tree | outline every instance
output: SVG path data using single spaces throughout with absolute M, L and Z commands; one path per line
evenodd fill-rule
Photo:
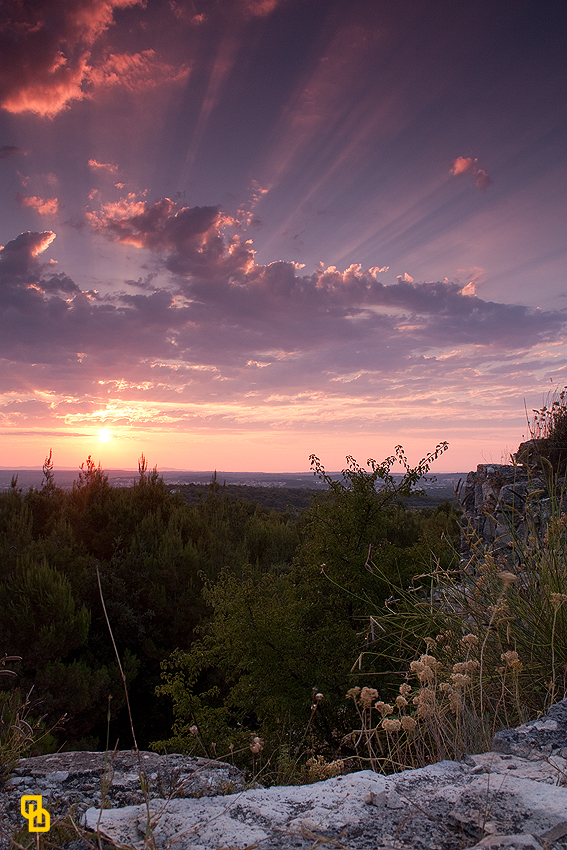
M 367 615 L 369 600 L 386 590 L 369 571 L 368 552 L 370 545 L 382 553 L 382 564 L 388 563 L 392 577 L 404 572 L 407 584 L 422 565 L 423 552 L 389 543 L 388 533 L 404 510 L 398 503 L 428 471 L 430 463 L 448 447 L 444 442 L 414 468 L 410 468 L 401 447 L 381 464 L 369 460 L 370 471 L 363 470 L 351 456 L 339 482 L 329 477 L 317 457 L 310 457 L 315 472 L 329 485 L 329 491 L 308 513 L 299 550 L 289 573 L 258 572 L 251 565 L 239 572 L 225 569 L 216 581 L 208 582 L 204 595 L 214 613 L 204 636 L 185 653 L 178 651 L 164 666 L 162 693 L 170 696 L 174 702 L 175 734 L 168 745 L 177 748 L 191 745 L 190 728 L 195 725 L 218 741 L 222 725 L 231 722 L 234 730 L 246 727 L 265 736 L 267 750 L 286 732 L 296 739 L 310 718 L 313 688 L 320 690 L 325 697 L 312 718 L 311 727 L 321 746 L 331 748 L 349 726 L 344 695 L 353 682 L 352 662 L 360 643 L 361 614 Z M 396 459 L 405 465 L 405 474 L 398 485 L 390 471 Z

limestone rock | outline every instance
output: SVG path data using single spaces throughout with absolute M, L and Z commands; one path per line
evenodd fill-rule
M 358 850 L 375 850 L 379 848 L 427 850 L 461 850 L 467 847 L 543 847 L 549 835 L 548 850 L 566 847 L 563 829 L 567 812 L 567 787 L 523 777 L 521 764 L 512 772 L 474 774 L 472 766 L 445 761 L 428 767 L 384 777 L 367 770 L 306 786 L 280 787 L 249 791 L 220 798 L 152 801 L 149 814 L 143 806 L 101 811 L 90 809 L 86 815 L 86 826 L 112 842 L 124 843 L 141 850 L 149 826 L 157 849 L 162 850 L 174 845 L 179 850 L 217 850 L 249 847 L 256 844 L 267 850 L 307 849 L 321 844 Z
M 140 780 L 140 766 L 149 799 L 164 798 L 174 794 L 177 798 L 204 797 L 242 790 L 245 785 L 243 775 L 238 769 L 224 762 L 175 754 L 163 756 L 150 752 L 140 752 L 140 761 L 135 751 L 119 751 L 113 754 L 98 752 L 71 752 L 21 759 L 0 793 L 0 824 L 6 833 L 15 826 L 21 826 L 20 799 L 23 794 L 40 794 L 51 816 L 65 815 L 72 807 L 79 819 L 89 807 L 100 806 L 116 807 L 143 803 L 145 799 Z
M 460 492 L 463 515 L 461 522 L 461 557 L 468 558 L 471 550 L 471 535 L 486 547 L 491 547 L 498 552 L 507 552 L 512 532 L 525 540 L 529 534 L 526 507 L 537 530 L 544 531 L 551 513 L 551 503 L 545 478 L 541 475 L 518 465 L 494 464 L 479 464 L 476 470 L 468 473 L 464 487 Z M 565 478 L 558 478 L 557 483 L 557 497 L 563 496 L 560 511 L 567 511 L 567 500 L 564 489 Z
M 567 758 L 567 699 L 564 699 L 550 708 L 548 714 L 543 718 L 521 725 L 515 729 L 502 731 L 495 735 L 493 743 L 493 750 L 526 758 L 542 758 L 556 751 L 562 758 Z
M 104 775 L 104 753 L 66 753 L 21 761 L 8 785 L 0 793 L 0 805 L 5 829 L 18 820 L 21 793 L 41 793 L 51 814 L 61 813 L 70 802 L 77 802 L 83 825 L 105 841 L 140 850 L 151 845 L 157 850 L 243 850 L 256 845 L 261 850 L 309 850 L 323 845 L 350 850 L 476 850 L 567 850 L 567 699 L 553 706 L 546 716 L 495 736 L 491 752 L 466 756 L 461 763 L 448 761 L 387 776 L 366 770 L 303 786 L 245 789 L 242 775 L 228 763 L 182 757 L 141 753 L 148 789 L 148 804 L 142 802 L 136 753 L 115 753 L 112 774 Z M 100 777 L 111 783 L 105 795 L 110 808 L 102 807 Z M 70 850 L 88 850 L 86 844 L 76 841 L 66 845 Z

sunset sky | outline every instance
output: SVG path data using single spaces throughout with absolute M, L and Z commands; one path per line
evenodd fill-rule
M 55 466 L 76 467 L 90 454 L 105 467 L 134 468 L 142 451 L 152 466 L 197 470 L 304 471 L 315 452 L 329 470 L 343 467 L 346 455 L 381 460 L 401 442 L 412 465 L 444 439 L 451 445 L 433 470 L 466 471 L 483 462 L 504 462 L 528 431 L 524 410 L 540 407 L 549 391 L 567 384 L 566 188 L 567 4 L 532 0 L 196 0 L 2 0 L 0 16 L 0 467 L 38 466 L 52 447 Z

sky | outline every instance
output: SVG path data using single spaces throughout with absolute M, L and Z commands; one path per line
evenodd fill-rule
M 412 466 L 444 440 L 450 445 L 431 471 L 469 471 L 481 463 L 506 462 L 528 431 L 526 415 L 567 383 L 566 188 L 567 4 L 532 0 L 227 0 L 1 0 L 0 16 L 0 467 L 38 466 L 52 449 L 55 467 L 76 467 L 90 455 L 104 467 L 135 468 L 142 451 L 151 466 L 198 470 L 304 472 L 314 452 L 329 471 L 343 468 L 346 455 L 380 461 L 402 444 Z

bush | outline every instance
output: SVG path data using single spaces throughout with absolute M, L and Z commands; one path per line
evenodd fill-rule
M 392 598 L 382 606 L 375 606 L 370 613 L 375 640 L 364 656 L 364 663 L 379 676 L 387 659 L 396 674 L 378 685 L 370 705 L 364 705 L 363 691 L 348 693 L 359 713 L 359 728 L 355 734 L 359 754 L 386 771 L 429 764 L 444 758 L 459 760 L 465 752 L 480 752 L 490 749 L 494 732 L 519 725 L 567 696 L 567 516 L 561 512 L 558 499 L 550 498 L 551 514 L 544 532 L 527 516 L 528 538 L 518 536 L 510 519 L 508 558 L 485 549 L 478 540 L 469 561 L 454 569 L 434 569 L 420 576 L 410 588 L 392 587 Z
M 355 713 L 344 708 L 344 692 L 352 681 L 352 655 L 360 645 L 361 619 L 372 603 L 381 604 L 394 580 L 400 579 L 406 586 L 423 566 L 424 554 L 417 541 L 428 521 L 424 514 L 418 523 L 408 521 L 407 536 L 402 533 L 406 512 L 399 502 L 429 469 L 429 465 L 447 446 L 442 444 L 413 470 L 407 463 L 401 447 L 381 464 L 369 460 L 370 472 L 363 469 L 350 456 L 341 481 L 334 481 L 325 471 L 317 457 L 311 457 L 314 470 L 329 486 L 329 492 L 308 511 L 302 525 L 303 537 L 291 570 L 262 572 L 251 564 L 239 571 L 225 568 L 216 581 L 208 581 L 203 596 L 214 612 L 203 637 L 186 652 L 177 652 L 163 665 L 162 684 L 158 693 L 172 697 L 175 720 L 173 738 L 154 743 L 168 749 L 193 751 L 198 743 L 192 728 L 198 728 L 203 745 L 209 753 L 212 740 L 225 752 L 230 744 L 240 749 L 242 734 L 259 735 L 265 740 L 265 757 L 276 759 L 278 749 L 285 745 L 293 763 L 302 754 L 335 751 Z M 407 472 L 397 485 L 390 471 L 396 459 L 403 463 Z M 369 549 L 386 572 L 383 582 L 369 563 Z M 449 517 L 441 511 L 435 519 L 442 524 Z M 324 698 L 314 701 L 313 693 L 322 693 Z

